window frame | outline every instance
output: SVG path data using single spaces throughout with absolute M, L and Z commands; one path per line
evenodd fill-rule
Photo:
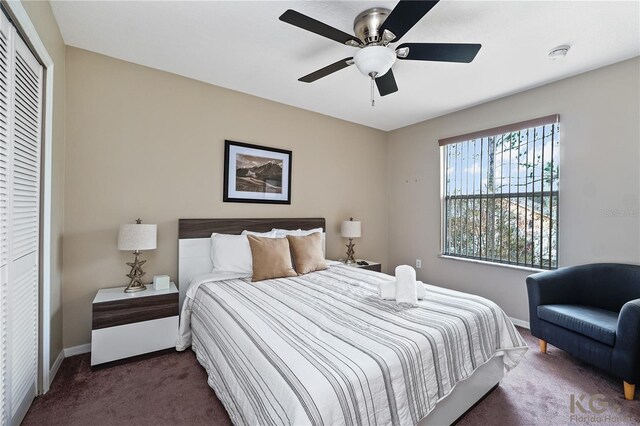
M 551 143 L 559 144 L 562 137 L 560 126 L 560 114 L 553 114 L 547 116 L 468 133 L 456 136 L 439 139 L 440 169 L 440 242 L 439 257 L 454 260 L 460 260 L 475 263 L 532 271 L 554 270 L 560 267 L 559 238 L 560 185 L 558 180 L 557 189 L 553 191 L 553 183 L 549 191 L 549 196 L 555 196 L 555 224 L 551 224 L 548 229 L 549 233 L 555 230 L 555 264 L 544 265 L 542 261 L 538 264 L 511 261 L 462 255 L 457 253 L 447 253 L 447 239 L 448 222 L 447 209 L 447 145 L 463 143 L 485 138 L 502 136 L 507 133 L 518 132 L 532 128 L 552 125 L 556 126 L 553 133 L 557 137 L 557 141 Z M 561 162 L 560 153 L 560 146 L 556 145 L 558 152 L 558 160 L 551 165 L 559 167 Z M 531 193 L 541 192 L 542 196 L 547 197 L 544 187 L 541 191 L 531 191 Z M 472 198 L 478 196 L 471 193 Z M 542 226 L 541 233 L 545 230 Z M 544 168 L 544 163 L 540 167 Z

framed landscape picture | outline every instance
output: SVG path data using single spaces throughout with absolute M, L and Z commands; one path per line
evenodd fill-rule
M 232 202 L 287 204 L 291 204 L 291 170 L 292 152 L 290 151 L 225 140 L 224 185 L 223 202 Z

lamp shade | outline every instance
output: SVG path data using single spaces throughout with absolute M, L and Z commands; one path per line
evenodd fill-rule
M 118 250 L 151 250 L 156 249 L 157 243 L 157 224 L 126 224 L 120 226 L 118 237 Z
M 368 46 L 358 50 L 354 56 L 354 61 L 356 66 L 361 73 L 367 76 L 371 76 L 371 73 L 374 73 L 376 77 L 381 77 L 386 74 L 396 61 L 396 54 L 394 50 L 388 47 L 380 46 Z
M 351 220 L 342 222 L 341 229 L 341 236 L 345 238 L 357 238 L 361 237 L 361 221 L 356 221 Z

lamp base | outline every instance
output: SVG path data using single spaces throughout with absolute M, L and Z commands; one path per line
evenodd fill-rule
M 353 242 L 352 238 L 349 238 L 349 243 L 350 244 L 346 245 L 347 249 L 347 258 L 346 263 L 348 264 L 352 264 L 356 262 L 355 258 L 354 257 L 355 251 L 354 249 L 355 245 Z
M 140 251 L 137 249 L 134 253 L 135 257 L 133 262 L 127 262 L 126 264 L 131 267 L 130 273 L 126 275 L 131 280 L 129 284 L 124 291 L 126 293 L 131 293 L 146 290 L 146 286 L 142 282 L 142 277 L 146 274 L 142 269 L 142 265 L 146 264 L 146 260 L 139 260 Z
M 126 293 L 132 293 L 146 290 L 147 289 L 146 285 L 132 286 L 131 284 L 123 291 Z

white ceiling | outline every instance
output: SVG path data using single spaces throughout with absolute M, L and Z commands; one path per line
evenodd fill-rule
M 356 50 L 277 20 L 286 9 L 291 8 L 351 34 L 353 20 L 359 12 L 374 6 L 393 8 L 397 1 L 300 1 L 296 2 L 240 1 L 182 2 L 177 1 L 127 2 L 93 1 L 53 1 L 52 7 L 66 44 L 121 59 L 383 130 L 398 128 L 636 56 L 640 55 L 640 2 L 532 1 L 461 1 L 443 0 L 402 38 L 401 42 L 452 42 L 481 43 L 483 47 L 472 64 L 405 61 L 397 61 L 393 68 L 400 91 L 377 100 L 375 108 L 370 106 L 370 81 L 353 66 L 310 84 L 298 82 L 298 78 L 338 60 L 353 55 Z M 560 44 L 571 44 L 571 50 L 565 59 L 554 61 L 547 59 L 547 51 Z

